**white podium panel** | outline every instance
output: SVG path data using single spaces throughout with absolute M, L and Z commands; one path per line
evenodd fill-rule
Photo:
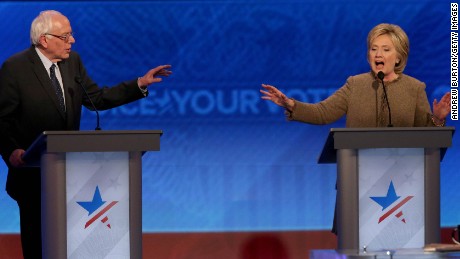
M 440 163 L 448 147 L 452 146 L 452 138 L 455 128 L 451 127 L 387 127 L 385 128 L 353 128 L 331 129 L 318 161 L 320 163 L 337 163 L 337 178 L 336 231 L 339 250 L 362 250 L 365 246 L 367 251 L 375 250 L 414 249 L 420 248 L 427 244 L 440 243 Z
M 99 258 L 122 259 L 130 258 L 129 199 L 129 152 L 67 152 L 66 157 L 66 181 L 67 227 L 67 258 Z
M 359 194 L 359 244 L 360 248 L 366 247 L 367 251 L 376 251 L 384 249 L 417 248 L 422 248 L 425 244 L 425 209 L 424 205 L 425 171 L 424 148 L 379 148 L 377 149 L 362 149 L 358 150 Z
M 44 131 L 28 149 L 23 158 L 29 167 L 41 166 L 41 216 L 42 238 L 42 257 L 48 259 L 79 258 L 120 258 L 142 259 L 142 154 L 147 151 L 159 151 L 162 130 L 112 131 L 96 131 Z

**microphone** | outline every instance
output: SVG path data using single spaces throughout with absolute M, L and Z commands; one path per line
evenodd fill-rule
M 381 80 L 383 88 L 384 94 L 388 109 L 389 113 L 389 122 L 388 127 L 393 127 L 391 120 L 391 111 L 390 107 L 386 90 L 384 83 L 384 73 L 381 71 L 379 71 L 377 75 L 377 77 Z
M 86 96 L 89 100 L 92 106 L 92 107 L 96 113 L 97 123 L 95 130 L 101 130 L 100 125 L 100 120 L 98 111 L 91 99 L 84 86 L 83 87 L 82 79 L 78 76 L 76 76 L 75 79 L 76 82 L 80 85 L 84 92 Z

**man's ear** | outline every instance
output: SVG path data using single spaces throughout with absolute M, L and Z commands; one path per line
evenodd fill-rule
M 46 35 L 41 35 L 39 41 L 39 43 L 42 47 L 46 49 L 48 46 L 47 39 Z

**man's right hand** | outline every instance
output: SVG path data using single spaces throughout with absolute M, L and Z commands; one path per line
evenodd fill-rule
M 22 158 L 25 152 L 25 150 L 21 149 L 17 149 L 13 151 L 9 158 L 9 160 L 10 164 L 14 167 L 19 167 L 24 165 L 25 163 Z

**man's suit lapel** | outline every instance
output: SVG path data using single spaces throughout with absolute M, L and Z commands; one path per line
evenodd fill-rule
M 34 48 L 36 47 L 32 46 L 29 50 L 29 56 L 32 63 L 33 69 L 35 74 L 40 82 L 41 85 L 44 89 L 47 94 L 52 100 L 63 119 L 67 118 L 66 117 L 66 113 L 65 115 L 59 108 L 59 104 L 58 99 L 51 83 L 51 81 L 47 71 L 40 59 Z M 66 94 L 66 103 L 67 101 L 67 92 L 69 92 L 65 90 Z M 66 105 L 67 107 L 67 102 Z

